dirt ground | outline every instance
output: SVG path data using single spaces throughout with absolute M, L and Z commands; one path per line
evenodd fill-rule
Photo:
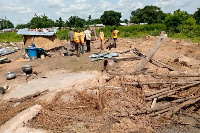
M 199 81 L 199 76 L 179 78 L 166 77 L 161 79 L 155 76 L 151 76 L 151 74 L 158 75 L 200 75 L 200 44 L 187 41 L 168 39 L 164 41 L 156 53 L 153 58 L 162 62 L 172 67 L 175 71 L 170 71 L 161 65 L 156 65 L 149 62 L 145 67 L 144 74 L 136 75 L 130 75 L 140 60 L 124 61 L 120 61 L 107 69 L 110 70 L 103 71 L 104 60 L 92 62 L 89 56 L 94 53 L 103 53 L 116 52 L 120 54 L 116 59 L 132 57 L 137 57 L 132 51 L 123 52 L 129 49 L 137 48 L 142 53 L 147 55 L 157 41 L 158 37 L 146 36 L 147 37 L 134 39 L 128 38 L 119 38 L 117 44 L 117 48 L 106 49 L 106 46 L 113 41 L 109 41 L 104 45 L 104 50 L 100 51 L 99 47 L 101 42 L 95 41 L 91 42 L 92 52 L 81 54 L 81 57 L 71 56 L 64 56 L 58 51 L 54 52 L 51 57 L 45 57 L 45 59 L 38 59 L 33 61 L 23 62 L 16 62 L 22 55 L 23 51 L 19 51 L 6 56 L 11 60 L 11 63 L 0 64 L 0 86 L 8 85 L 10 88 L 6 93 L 0 96 L 1 101 L 0 106 L 0 116 L 1 126 L 0 131 L 7 132 L 39 132 L 43 133 L 60 132 L 67 132 L 72 133 L 81 132 L 114 133 L 112 132 L 127 133 L 196 133 L 200 132 L 199 101 L 194 105 L 183 109 L 171 117 L 161 116 L 152 117 L 146 113 L 137 115 L 136 112 L 144 110 L 150 107 L 153 102 L 145 100 L 145 93 L 155 91 L 168 86 L 168 84 L 157 85 L 144 85 L 136 86 L 124 84 L 126 83 L 158 81 L 175 81 L 179 82 L 188 81 L 188 82 Z M 160 101 L 164 103 L 173 99 L 200 95 L 200 90 L 198 86 L 178 93 L 177 94 Z M 31 65 L 34 73 L 28 76 L 22 72 L 23 65 Z M 7 80 L 5 74 L 13 70 L 17 75 L 15 79 Z M 14 124 L 9 127 L 10 123 L 14 123 L 18 117 L 29 120 L 22 120 L 21 125 Z M 36 105 L 42 106 L 38 110 L 26 111 L 30 108 Z M 62 44 L 70 50 L 69 42 L 63 40 Z M 26 118 L 27 112 L 34 112 L 32 118 Z M 179 86 L 177 83 L 173 86 Z M 39 93 L 44 91 L 46 93 Z

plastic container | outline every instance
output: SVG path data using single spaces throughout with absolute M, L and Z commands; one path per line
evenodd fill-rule
M 35 47 L 28 47 L 27 49 L 30 59 L 33 60 L 37 59 L 37 51 Z

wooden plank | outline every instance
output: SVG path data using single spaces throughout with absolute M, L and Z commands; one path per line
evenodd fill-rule
M 153 76 L 164 77 L 200 77 L 200 75 L 183 75 L 179 74 L 179 75 L 165 74 L 144 74 L 147 75 Z
M 152 58 L 151 60 L 152 60 L 162 65 L 167 68 L 171 71 L 175 71 L 175 69 L 164 63 L 158 60 Z
M 200 82 L 198 82 L 196 83 L 190 84 L 185 86 L 179 87 L 175 89 L 171 90 L 163 91 L 165 92 L 158 93 L 147 98 L 145 99 L 148 101 L 149 101 L 155 98 L 162 99 L 163 98 L 174 94 L 178 91 L 179 91 L 190 88 L 196 86 L 200 84 Z
M 142 82 L 124 82 L 121 84 L 128 85 L 134 85 L 132 86 L 141 85 L 151 85 L 158 84 L 156 85 L 161 84 L 195 84 L 200 82 L 196 81 L 154 81 L 150 82 L 146 81 L 147 82 L 144 81 Z
M 132 73 L 137 74 L 141 73 L 141 71 L 148 63 L 153 57 L 155 53 L 156 53 L 160 46 L 162 42 L 163 41 L 164 41 L 166 37 L 165 34 L 167 32 L 163 31 L 162 30 L 161 34 L 156 43 L 150 52 L 144 59 L 140 61 L 134 69 L 134 72 Z

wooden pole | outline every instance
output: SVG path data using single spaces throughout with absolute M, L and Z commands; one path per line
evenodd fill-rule
M 142 73 L 141 72 L 141 71 L 148 63 L 153 57 L 155 53 L 156 53 L 160 46 L 163 40 L 165 40 L 166 36 L 165 31 L 162 31 L 161 34 L 156 43 L 150 52 L 144 59 L 139 62 L 135 68 L 133 73 L 136 74 Z

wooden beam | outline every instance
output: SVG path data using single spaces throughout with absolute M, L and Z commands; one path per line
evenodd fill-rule
M 142 82 L 124 82 L 121 84 L 128 85 L 134 85 L 132 86 L 141 85 L 153 85 L 158 84 L 156 85 L 161 84 L 194 84 L 198 83 L 199 85 L 199 81 L 154 81 L 150 82 L 146 81 L 147 82 L 144 81 Z
M 152 58 L 151 60 L 156 62 L 162 65 L 167 68 L 171 71 L 175 71 L 175 69 L 164 63 L 158 60 Z
M 150 52 L 144 59 L 140 61 L 134 69 L 134 72 L 132 73 L 137 74 L 141 73 L 141 71 L 148 63 L 153 57 L 155 53 L 156 53 L 160 46 L 163 40 L 164 41 L 166 37 L 165 31 L 162 31 L 159 38 L 158 39 L 156 43 Z

